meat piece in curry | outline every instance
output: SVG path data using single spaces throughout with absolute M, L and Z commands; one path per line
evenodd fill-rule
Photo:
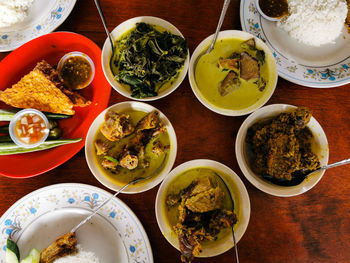
M 178 237 L 181 254 L 181 258 L 182 262 L 192 262 L 194 256 L 198 256 L 202 249 L 201 242 L 206 240 L 211 241 L 215 240 L 218 233 L 224 228 L 233 226 L 238 221 L 234 213 L 224 208 L 223 198 L 225 194 L 217 184 L 216 186 L 209 177 L 203 177 L 197 180 L 193 180 L 186 188 L 175 194 L 169 194 L 166 198 L 166 204 L 170 207 L 177 207 L 178 211 L 178 223 L 173 226 L 174 230 Z
M 130 134 L 134 131 L 134 126 L 130 123 L 129 116 L 122 114 L 120 115 L 114 111 L 110 110 L 105 114 L 105 121 L 103 125 L 100 130 L 101 132 L 108 140 L 113 141 L 117 141 L 126 136 Z
M 297 172 L 304 169 L 311 170 L 317 169 L 320 165 L 318 157 L 312 152 L 311 143 L 313 136 L 311 132 L 306 126 L 309 122 L 311 117 L 311 111 L 304 107 L 300 107 L 290 112 L 285 112 L 280 114 L 276 117 L 267 121 L 259 122 L 250 127 L 248 130 L 246 139 L 253 153 L 253 159 L 251 162 L 252 170 L 257 174 L 266 178 L 271 177 L 280 180 L 286 180 L 290 181 Z

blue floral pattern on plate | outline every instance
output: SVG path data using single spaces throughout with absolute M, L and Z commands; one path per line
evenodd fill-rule
M 56 209 L 65 208 L 81 208 L 88 209 L 92 211 L 105 200 L 110 197 L 110 193 L 96 187 L 82 184 L 57 184 L 40 189 L 29 194 L 18 201 L 7 210 L 0 219 L 0 248 L 2 248 L 0 252 L 0 263 L 6 263 L 6 240 L 9 237 L 15 240 L 21 235 L 21 231 L 25 229 L 35 220 L 44 214 Z M 153 256 L 148 237 L 136 215 L 121 201 L 115 197 L 100 210 L 99 215 L 103 217 L 114 225 L 125 246 L 129 258 L 129 262 L 153 263 Z
M 9 28 L 0 28 L 0 52 L 10 51 L 35 38 L 53 31 L 65 21 L 68 16 L 71 12 L 77 0 L 42 0 L 42 3 L 38 3 L 46 6 L 50 6 L 50 9 L 42 8 L 44 13 L 36 14 L 32 21 L 28 24 L 19 27 Z
M 338 62 L 331 65 L 322 65 L 315 67 L 300 64 L 285 57 L 268 41 L 261 24 L 262 19 L 255 6 L 255 0 L 242 0 L 240 8 L 241 21 L 242 29 L 247 32 L 251 33 L 265 42 L 271 50 L 274 56 L 277 65 L 278 73 L 280 76 L 292 82 L 305 86 L 323 88 L 341 86 L 350 83 L 350 56 L 343 58 Z

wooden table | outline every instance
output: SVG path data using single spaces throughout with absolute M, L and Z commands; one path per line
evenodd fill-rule
M 172 123 L 176 131 L 178 140 L 178 150 L 175 166 L 192 159 L 205 158 L 215 160 L 227 165 L 237 173 L 246 185 L 251 200 L 251 216 L 248 228 L 238 245 L 240 262 L 306 262 L 350 262 L 350 181 L 348 177 L 349 165 L 327 171 L 321 181 L 312 189 L 306 193 L 296 197 L 284 198 L 275 197 L 264 193 L 253 186 L 247 181 L 241 172 L 236 161 L 234 147 L 236 135 L 241 124 L 246 117 L 225 117 L 209 111 L 195 97 L 186 78 L 180 87 L 168 97 L 150 103 L 165 113 Z M 167 20 L 175 25 L 187 39 L 191 54 L 202 39 L 215 31 L 223 1 L 183 0 L 126 1 L 116 0 L 102 0 L 101 2 L 110 30 L 122 22 L 130 18 L 143 15 L 156 16 Z M 350 84 L 332 89 L 316 89 L 299 86 L 279 78 L 277 89 L 267 104 L 282 103 L 309 107 L 322 126 L 328 138 L 330 155 L 329 163 L 350 157 Z M 54 170 L 33 178 L 19 180 L 0 177 L 0 214 L 4 213 L 14 202 L 29 193 L 42 187 L 57 183 L 72 182 L 90 184 L 106 189 L 92 175 L 85 161 L 84 151 L 82 149 L 78 154 Z M 151 243 L 155 263 L 179 262 L 180 253 L 169 244 L 160 232 L 155 218 L 154 205 L 158 186 L 147 192 L 135 195 L 120 194 L 119 198 L 125 202 L 136 214 L 145 228 Z M 79 0 L 70 16 L 57 30 L 77 32 L 89 38 L 102 48 L 106 36 L 96 8 L 92 0 Z M 222 29 L 241 29 L 239 15 L 239 0 L 232 0 Z M 234 249 L 214 258 L 196 259 L 195 262 L 234 262 Z M 116 92 L 112 91 L 109 105 L 128 100 Z M 0 60 L 8 54 L 1 53 Z

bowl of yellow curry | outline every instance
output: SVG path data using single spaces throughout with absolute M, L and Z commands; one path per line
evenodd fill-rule
M 325 171 L 324 170 L 308 175 L 311 172 L 328 163 L 329 152 L 327 138 L 321 126 L 313 116 L 311 110 L 305 107 L 300 107 L 284 104 L 272 104 L 261 108 L 250 115 L 242 124 L 237 134 L 235 148 L 237 161 L 241 170 L 244 175 L 255 187 L 264 192 L 275 196 L 286 197 L 295 196 L 304 193 L 314 187 L 321 179 Z
M 205 106 L 211 110 L 217 113 L 228 116 L 238 116 L 250 113 L 261 107 L 267 102 L 274 92 L 277 82 L 277 73 L 275 61 L 272 53 L 263 41 L 246 32 L 234 30 L 228 30 L 220 32 L 216 41 L 214 48 L 209 54 L 205 54 L 213 38 L 213 35 L 209 36 L 198 45 L 193 54 L 190 61 L 189 72 L 189 79 L 191 87 L 198 100 Z
M 173 165 L 176 157 L 177 149 L 177 141 L 175 132 L 170 122 L 164 114 L 152 106 L 141 102 L 128 101 L 113 105 L 102 112 L 93 122 L 88 132 L 85 145 L 85 154 L 88 165 L 94 176 L 105 186 L 115 191 L 119 190 L 125 185 L 136 179 L 150 177 L 150 178 L 131 185 L 122 191 L 125 193 L 139 193 L 150 189 L 160 183 L 169 172 Z
M 243 183 L 235 172 L 223 164 L 212 160 L 200 159 L 186 162 L 172 170 L 162 183 L 157 193 L 155 209 L 158 225 L 162 233 L 170 244 L 181 252 L 181 258 L 182 262 L 192 262 L 195 257 L 212 257 L 223 253 L 232 248 L 234 245 L 232 233 L 232 226 L 234 227 L 236 242 L 239 242 L 247 228 L 250 216 L 250 202 L 248 193 Z

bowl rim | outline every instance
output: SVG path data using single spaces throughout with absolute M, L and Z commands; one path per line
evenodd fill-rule
M 107 37 L 103 45 L 101 56 L 101 62 L 103 71 L 106 78 L 114 90 L 115 90 L 120 94 L 130 99 L 138 101 L 152 101 L 160 99 L 170 94 L 178 88 L 181 84 L 185 78 L 187 74 L 190 62 L 190 52 L 188 47 L 187 49 L 187 57 L 178 77 L 176 78 L 174 83 L 167 89 L 159 93 L 156 97 L 139 98 L 135 98 L 131 96 L 131 92 L 126 90 L 115 80 L 110 68 L 111 44 L 109 38 Z M 151 24 L 160 26 L 164 28 L 171 33 L 185 38 L 179 29 L 169 22 L 161 18 L 152 16 L 139 16 L 127 20 L 123 22 L 114 28 L 111 32 L 111 36 L 114 41 L 118 40 L 125 32 L 131 29 L 139 22 L 143 22 Z
M 252 38 L 254 38 L 258 47 L 263 49 L 266 55 L 270 58 L 269 61 L 270 71 L 273 76 L 273 82 L 271 90 L 269 95 L 265 99 L 258 103 L 252 105 L 247 108 L 238 110 L 232 110 L 218 107 L 214 105 L 205 99 L 202 95 L 198 88 L 195 78 L 195 67 L 198 59 L 203 53 L 205 49 L 209 45 L 215 35 L 213 34 L 201 41 L 192 54 L 188 71 L 188 76 L 191 88 L 197 99 L 207 108 L 212 111 L 225 116 L 239 116 L 246 115 L 257 110 L 266 104 L 273 94 L 277 86 L 277 82 L 278 78 L 277 68 L 275 60 L 271 51 L 268 47 L 262 40 L 247 32 L 238 30 L 226 30 L 224 31 L 220 31 L 217 40 L 229 38 L 233 38 L 237 37 L 246 40 Z
M 236 243 L 238 243 L 244 234 L 248 226 L 250 218 L 251 208 L 249 194 L 243 182 L 237 174 L 229 167 L 217 161 L 206 159 L 196 159 L 185 162 L 179 165 L 171 171 L 161 184 L 157 192 L 155 203 L 155 210 L 157 223 L 163 235 L 172 246 L 178 250 L 180 250 L 177 240 L 172 239 L 171 236 L 174 232 L 173 231 L 166 221 L 165 217 L 162 212 L 163 205 L 162 200 L 166 192 L 167 187 L 172 180 L 184 172 L 191 169 L 203 167 L 204 168 L 210 168 L 219 170 L 228 176 L 230 182 L 229 187 L 232 192 L 230 185 L 234 184 L 237 188 L 240 201 L 240 212 L 242 220 L 239 220 L 237 224 L 235 224 L 235 233 Z M 219 255 L 231 249 L 234 245 L 231 235 L 227 235 L 225 238 L 225 244 L 215 251 L 211 253 L 207 251 L 207 253 L 204 249 L 198 257 L 211 257 Z
M 262 107 L 247 117 L 240 127 L 236 137 L 235 146 L 236 158 L 239 166 L 243 174 L 250 183 L 260 190 L 271 195 L 281 197 L 290 197 L 300 195 L 313 188 L 321 179 L 325 171 L 321 171 L 315 174 L 311 177 L 305 180 L 300 184 L 296 186 L 279 186 L 271 183 L 261 178 L 252 172 L 245 157 L 245 139 L 248 128 L 254 123 L 262 119 L 275 116 L 282 112 L 285 112 L 297 108 L 297 106 L 286 104 L 273 104 Z M 323 129 L 313 115 L 308 125 L 307 125 L 315 137 L 324 142 L 324 148 L 322 148 L 318 154 L 319 159 L 322 154 L 321 165 L 325 165 L 328 163 L 329 155 L 329 151 L 327 138 Z M 314 134 L 316 130 L 318 134 Z
M 95 162 L 93 153 L 94 149 L 93 143 L 96 132 L 102 123 L 106 112 L 111 109 L 118 111 L 122 111 L 132 109 L 146 112 L 148 113 L 154 110 L 159 111 L 159 116 L 167 128 L 171 145 L 168 157 L 164 167 L 158 175 L 154 177 L 154 179 L 145 184 L 138 186 L 129 187 L 123 190 L 121 193 L 130 194 L 135 194 L 143 192 L 151 189 L 159 184 L 167 175 L 169 173 L 175 162 L 176 157 L 177 153 L 177 140 L 175 131 L 171 123 L 167 117 L 159 110 L 151 105 L 142 102 L 134 101 L 126 101 L 124 102 L 117 103 L 107 108 L 99 114 L 91 125 L 87 134 L 85 142 L 85 158 L 89 168 L 91 172 L 98 181 L 106 187 L 114 191 L 120 190 L 125 184 L 115 184 L 105 176 L 102 170 L 97 166 Z

